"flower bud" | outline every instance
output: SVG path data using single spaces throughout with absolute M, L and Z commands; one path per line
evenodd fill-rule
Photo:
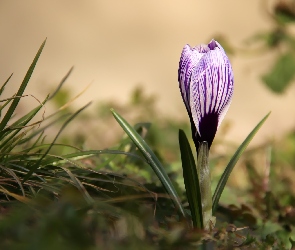
M 200 45 L 192 48 L 187 44 L 183 49 L 179 64 L 178 77 L 179 85 L 182 97 L 190 118 L 191 125 L 194 142 L 198 151 L 199 142 L 207 141 L 210 149 L 211 145 L 217 130 L 221 123 L 229 107 L 232 98 L 234 81 L 232 68 L 228 58 L 225 52 L 219 43 L 213 39 L 208 45 Z

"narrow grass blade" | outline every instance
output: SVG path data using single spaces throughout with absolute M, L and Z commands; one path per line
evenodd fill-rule
M 17 183 L 18 184 L 23 196 L 25 196 L 25 192 L 23 187 L 18 177 L 12 169 L 5 167 L 0 165 L 0 168 L 13 178 Z
M 15 127 L 22 126 L 26 125 L 29 121 L 31 121 L 44 105 L 47 101 L 48 100 L 48 96 L 47 95 L 46 99 L 35 108 L 33 109 L 25 115 L 23 116 L 11 125 L 8 127 L 11 129 Z
M 2 152 L 3 152 L 2 148 L 6 146 L 7 144 L 11 144 L 11 140 L 13 140 L 18 133 L 31 121 L 43 106 L 44 104 L 47 100 L 47 97 L 44 102 L 37 107 L 35 108 L 27 114 L 22 117 L 15 122 L 10 126 L 6 128 L 2 131 L 2 139 L 0 144 L 0 148 Z M 11 135 L 8 137 L 9 133 Z
M 74 68 L 75 67 L 71 67 L 69 71 L 67 73 L 62 79 L 58 86 L 53 93 L 53 94 L 50 95 L 49 100 L 50 100 L 56 96 L 56 95 L 62 87 L 63 86 L 65 82 L 68 78 L 72 72 Z
M 219 181 L 213 196 L 213 215 L 216 210 L 218 206 L 219 200 L 229 177 L 233 169 L 241 155 L 247 147 L 250 142 L 253 138 L 254 136 L 266 120 L 270 114 L 270 111 L 257 125 L 250 133 L 239 147 L 231 159 L 226 168 Z
M 30 170 L 24 178 L 22 183 L 26 183 L 24 182 L 30 178 L 30 177 L 39 166 L 44 158 L 45 158 L 53 146 L 55 142 L 59 136 L 69 123 L 81 112 L 91 104 L 91 102 L 85 105 L 85 106 L 81 108 L 70 117 L 68 118 L 59 131 L 51 144 L 46 151 L 40 158 L 31 168 Z
M 87 158 L 104 154 L 115 155 L 122 155 L 135 158 L 138 160 L 143 161 L 141 162 L 146 163 L 145 159 L 141 157 L 136 154 L 131 153 L 117 150 L 90 150 L 86 151 L 82 151 L 64 155 L 63 156 L 53 155 L 48 155 L 45 160 L 44 158 L 42 161 L 42 166 L 51 165 L 56 166 L 61 165 L 67 163 L 69 159 L 77 161 L 77 160 L 81 160 Z M 30 151 L 35 150 L 40 150 L 44 148 L 47 149 L 48 147 L 55 146 L 60 146 L 72 148 L 76 149 L 75 148 L 68 145 L 60 144 L 43 144 L 39 146 L 35 146 L 34 148 L 29 148 Z M 32 160 L 36 160 L 40 158 L 43 154 L 44 153 L 31 153 L 30 155 L 30 159 Z M 10 155 L 9 158 L 10 162 L 11 161 L 15 159 L 17 159 L 20 157 L 17 155 Z M 21 153 L 29 151 L 27 149 L 23 151 Z M 103 166 L 105 164 L 105 160 L 104 162 Z M 0 155 L 1 157 L 1 152 Z
M 175 206 L 180 212 L 184 217 L 186 215 L 185 214 L 184 210 L 177 193 L 172 183 L 164 169 L 164 168 L 159 160 L 151 149 L 143 139 L 129 123 L 112 109 L 111 110 L 111 111 L 114 117 L 126 133 L 135 144 L 141 152 L 158 177 L 161 182 L 169 195 L 170 195 L 173 202 Z
M 31 65 L 28 70 L 18 91 L 15 98 L 12 102 L 1 122 L 0 125 L 0 134 L 3 129 L 4 129 L 14 112 L 26 87 L 30 79 L 35 67 L 38 60 L 45 45 L 46 41 L 47 40 L 45 40 L 40 47 Z M 1 135 L 0 137 L 1 139 Z
M 13 136 L 14 137 L 9 138 L 9 142 L 8 143 L 6 142 L 4 146 L 0 149 L 2 157 L 4 155 L 4 159 L 5 157 L 7 160 L 7 156 L 5 156 L 5 155 L 9 155 L 12 150 L 16 147 L 18 146 L 19 141 L 21 141 L 24 136 L 25 138 L 25 133 L 21 133 L 21 134 Z M 3 159 L 1 156 L 0 158 L 2 161 Z
M 64 167 L 61 167 L 69 176 L 73 182 L 73 183 L 78 189 L 82 194 L 87 202 L 88 202 L 89 205 L 93 204 L 94 200 L 93 199 L 89 194 L 86 189 L 83 185 L 73 173 L 68 169 Z
M 19 201 L 26 204 L 30 204 L 30 202 L 31 200 L 26 197 L 16 194 L 7 190 L 2 187 L 0 187 L 0 193 L 3 193 L 14 198 Z
M 180 148 L 182 165 L 184 182 L 186 191 L 187 198 L 189 203 L 190 210 L 193 223 L 193 227 L 201 229 L 203 228 L 203 215 L 202 210 L 201 195 L 199 183 L 199 179 L 197 170 L 192 152 L 192 151 L 187 138 L 183 130 L 179 130 L 179 144 Z
M 144 133 L 146 135 L 145 136 L 146 136 L 148 132 L 151 126 L 151 123 L 139 123 L 134 125 L 134 128 L 139 135 L 143 138 L 144 138 Z M 136 145 L 133 143 L 129 150 L 127 151 L 132 152 L 136 151 Z M 145 133 L 144 132 L 144 128 L 147 132 L 147 133 Z
M 6 102 L 4 104 L 0 106 L 0 114 L 1 116 L 2 110 L 16 97 L 10 97 L 12 98 L 8 98 L 4 100 L 0 100 L 0 102 Z
M 13 72 L 4 83 L 0 89 L 0 96 L 2 94 L 5 88 L 5 87 L 11 78 L 13 74 Z
M 45 130 L 58 122 L 60 122 L 64 119 L 70 116 L 69 112 L 68 114 L 63 115 L 58 117 L 49 123 L 42 127 L 38 129 L 34 132 L 29 135 L 20 142 L 19 143 L 19 144 L 23 144 L 29 141 L 33 138 L 39 134 L 44 133 Z M 44 122 L 47 118 L 46 116 L 43 121 Z

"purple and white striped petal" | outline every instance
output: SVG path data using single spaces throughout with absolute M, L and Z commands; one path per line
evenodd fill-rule
M 192 49 L 189 45 L 185 45 L 185 47 L 183 48 L 179 64 L 178 77 L 179 85 L 183 100 L 188 111 L 189 112 L 190 112 L 189 99 L 190 93 L 189 95 L 190 88 L 190 84 L 191 74 L 193 69 L 197 64 L 204 54 L 197 49 L 197 47 L 193 48 Z
M 207 141 L 210 146 L 217 130 L 229 107 L 233 93 L 233 72 L 229 60 L 221 46 L 213 40 L 209 44 L 210 51 L 205 54 L 198 63 L 196 67 L 193 68 L 190 81 L 190 104 L 191 114 L 198 133 L 200 137 L 200 141 Z
M 182 52 L 179 65 L 178 76 L 179 85 L 183 100 L 187 109 L 191 122 L 194 141 L 198 149 L 198 142 L 207 141 L 210 148 L 216 132 L 228 109 L 233 95 L 233 73 L 231 65 L 221 45 L 213 39 L 208 45 L 200 45 L 192 48 L 188 45 L 185 46 Z

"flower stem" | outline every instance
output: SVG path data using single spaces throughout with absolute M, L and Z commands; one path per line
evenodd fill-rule
M 212 217 L 212 203 L 211 182 L 210 173 L 209 162 L 208 157 L 209 159 L 209 154 L 208 143 L 206 142 L 201 142 L 199 146 L 198 155 L 197 168 L 199 179 L 200 190 L 201 196 L 202 209 L 203 217 L 203 221 L 204 229 L 207 230 L 213 229 L 211 228 L 215 226 L 215 218 Z

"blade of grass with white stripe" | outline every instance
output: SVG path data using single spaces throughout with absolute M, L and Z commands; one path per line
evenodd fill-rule
M 219 200 L 226 184 L 229 177 L 232 171 L 238 160 L 247 147 L 250 142 L 263 124 L 266 120 L 270 114 L 270 111 L 256 126 L 250 133 L 239 147 L 229 162 L 226 168 L 219 181 L 214 193 L 213 198 L 213 205 L 212 209 L 214 214 L 218 206 Z
M 188 201 L 191 213 L 192 220 L 194 229 L 195 228 L 203 229 L 203 218 L 201 198 L 201 194 L 200 190 L 198 173 L 192 151 L 187 138 L 183 130 L 179 129 L 179 144 L 180 148 L 182 165 L 184 182 Z
M 119 124 L 134 143 L 136 145 L 143 155 L 148 163 L 152 168 L 156 174 L 166 190 L 166 191 L 170 196 L 175 206 L 185 218 L 185 213 L 183 207 L 181 203 L 178 195 L 172 183 L 164 169 L 164 167 L 151 149 L 143 139 L 129 123 L 112 109 L 111 110 L 112 114 Z

